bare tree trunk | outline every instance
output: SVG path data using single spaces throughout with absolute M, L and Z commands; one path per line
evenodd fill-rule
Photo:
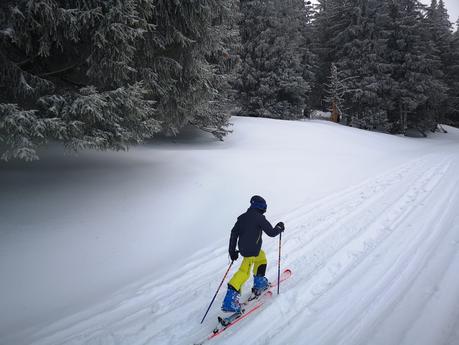
M 332 106 L 331 121 L 338 123 L 339 123 L 340 119 L 340 115 L 336 104 L 336 100 L 334 99 L 332 102 Z

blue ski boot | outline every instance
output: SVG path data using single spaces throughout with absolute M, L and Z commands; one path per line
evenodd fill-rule
M 239 313 L 241 312 L 241 308 L 239 300 L 239 296 L 240 296 L 239 292 L 234 289 L 231 285 L 228 285 L 228 289 L 222 305 L 221 310 L 225 312 Z
M 259 296 L 265 291 L 269 288 L 269 284 L 268 279 L 264 276 L 259 276 L 255 275 L 254 278 L 254 284 L 252 288 L 252 293 L 257 297 Z

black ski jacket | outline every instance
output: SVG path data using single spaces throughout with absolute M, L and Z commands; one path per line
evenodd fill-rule
M 249 257 L 258 256 L 262 245 L 262 232 L 264 231 L 268 236 L 273 237 L 277 236 L 281 231 L 277 227 L 273 228 L 271 224 L 266 219 L 260 210 L 253 208 L 249 208 L 246 213 L 239 216 L 231 232 L 229 247 L 229 253 L 236 251 L 236 242 L 237 242 L 240 254 L 244 257 Z

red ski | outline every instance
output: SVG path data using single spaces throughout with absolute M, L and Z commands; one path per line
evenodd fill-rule
M 194 343 L 194 345 L 201 345 L 214 338 L 218 336 L 222 333 L 258 310 L 263 306 L 267 299 L 273 296 L 272 289 L 278 286 L 277 281 L 272 282 L 267 290 L 257 298 L 252 300 L 241 303 L 245 306 L 244 311 L 240 314 L 234 314 L 228 317 L 224 318 L 219 317 L 219 323 L 212 333 L 200 342 Z M 281 274 L 280 278 L 280 282 L 284 281 L 291 277 L 292 273 L 291 269 L 285 269 Z

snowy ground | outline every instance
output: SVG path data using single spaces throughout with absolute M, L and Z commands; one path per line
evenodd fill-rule
M 86 153 L 78 157 L 66 157 L 58 148 L 47 152 L 41 161 L 32 164 L 16 163 L 0 166 L 0 345 L 192 344 L 213 329 L 223 291 L 202 326 L 199 322 L 228 264 L 226 251 L 229 232 L 237 216 L 244 211 L 252 194 L 262 194 L 268 201 L 267 218 L 274 222 L 283 220 L 286 224 L 282 263 L 294 270 L 294 275 L 282 288 L 282 293 L 265 308 L 213 342 L 217 344 L 436 344 L 455 345 L 459 342 L 459 130 L 449 128 L 449 134 L 436 134 L 427 139 L 411 139 L 368 132 L 317 121 L 294 122 L 241 118 L 234 118 L 234 132 L 222 144 L 205 135 L 188 134 L 174 141 L 164 140 L 123 153 Z M 269 261 L 268 276 L 275 276 L 277 241 L 265 236 L 264 245 Z

